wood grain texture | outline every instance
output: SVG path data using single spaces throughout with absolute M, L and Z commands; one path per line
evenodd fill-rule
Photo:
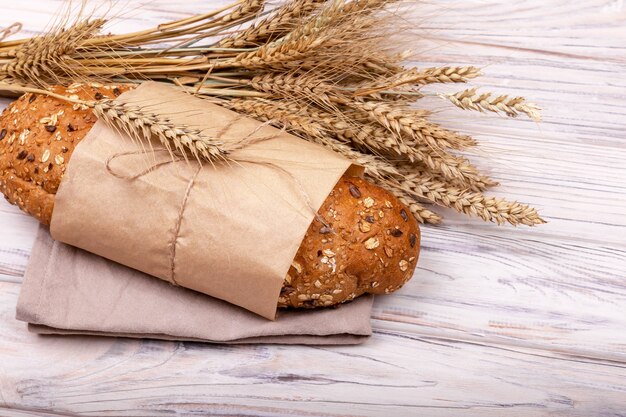
M 557 416 L 588 416 L 599 410 L 621 413 L 619 405 L 626 391 L 625 364 L 559 355 L 549 352 L 424 336 L 397 329 L 379 329 L 368 343 L 357 347 L 247 346 L 207 346 L 203 344 L 105 338 L 35 336 L 24 332 L 24 324 L 13 321 L 2 327 L 0 337 L 9 341 L 3 351 L 3 358 L 30 358 L 14 364 L 11 359 L 0 359 L 0 369 L 11 375 L 19 374 L 14 386 L 2 385 L 3 400 L 10 405 L 28 404 L 31 408 L 23 411 L 49 410 L 87 415 L 155 416 L 179 413 L 264 416 L 281 415 L 303 416 L 376 415 L 412 416 L 417 415 L 441 416 L 462 415 L 500 416 L 503 412 L 519 415 L 540 415 L 547 412 Z M 12 314 L 12 304 L 18 292 L 18 284 L 0 283 L 3 316 Z
M 626 416 L 626 6 L 623 1 L 568 2 L 563 0 L 511 2 L 458 0 L 418 4 L 420 19 L 417 64 L 428 66 L 440 64 L 476 65 L 484 68 L 485 75 L 471 83 L 484 89 L 523 95 L 543 106 L 544 122 L 539 125 L 525 119 L 513 120 L 452 109 L 435 96 L 424 100 L 446 126 L 477 135 L 484 146 L 471 158 L 503 183 L 497 193 L 538 206 L 550 223 L 537 229 L 499 228 L 447 212 L 444 226 L 424 229 L 422 258 L 414 279 L 397 294 L 377 299 L 373 316 L 374 338 L 359 347 L 206 346 L 201 344 L 84 337 L 37 337 L 13 318 L 19 284 L 34 237 L 36 222 L 2 201 L 0 213 L 0 415 L 205 415 L 261 415 L 444 416 L 465 415 L 488 416 Z M 143 2 L 128 0 L 124 23 L 111 25 L 111 31 L 138 29 L 174 16 L 179 17 L 208 8 L 206 0 Z M 61 1 L 15 2 L 1 1 L 0 27 L 20 19 L 27 34 L 42 30 Z M 427 87 L 430 92 L 453 91 L 457 86 Z

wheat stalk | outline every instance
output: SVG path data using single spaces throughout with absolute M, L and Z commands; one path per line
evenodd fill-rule
M 502 95 L 494 96 L 494 94 L 488 92 L 484 93 L 478 93 L 477 88 L 471 88 L 452 94 L 443 94 L 442 97 L 448 100 L 453 104 L 458 107 L 465 110 L 488 111 L 496 113 L 503 113 L 510 117 L 514 117 L 521 113 L 525 114 L 534 121 L 540 121 L 541 117 L 539 112 L 540 108 L 534 104 L 528 102 L 522 97 L 510 97 L 506 95 Z

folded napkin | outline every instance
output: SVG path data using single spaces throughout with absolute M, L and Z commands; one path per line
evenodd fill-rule
M 16 318 L 29 323 L 29 331 L 45 334 L 76 334 L 99 335 L 222 343 L 272 343 L 295 344 L 355 344 L 363 342 L 371 333 L 370 319 L 373 297 L 362 297 L 337 309 L 321 309 L 306 311 L 279 311 L 275 321 L 271 321 L 241 308 L 203 294 L 172 285 L 145 274 L 52 239 L 47 228 L 41 226 L 31 254 L 18 302 Z

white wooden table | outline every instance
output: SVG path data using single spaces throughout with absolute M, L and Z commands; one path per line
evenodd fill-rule
M 499 193 L 537 205 L 550 223 L 537 229 L 500 228 L 448 214 L 445 226 L 424 229 L 422 257 L 415 278 L 398 294 L 377 299 L 373 317 L 374 335 L 367 343 L 357 347 L 232 346 L 91 337 L 42 337 L 28 333 L 24 324 L 14 319 L 15 304 L 37 224 L 4 201 L 0 202 L 0 415 L 21 416 L 48 415 L 139 416 L 174 415 L 423 416 L 626 416 L 626 5 L 622 0 L 571 2 L 564 0 L 535 0 L 527 1 L 467 0 L 415 6 L 423 19 L 418 47 L 422 64 L 472 64 L 484 67 L 486 75 L 474 84 L 524 95 L 542 105 L 545 121 L 539 126 L 527 120 L 507 120 L 453 110 L 433 99 L 429 105 L 444 110 L 438 115 L 448 126 L 478 135 L 484 145 L 476 159 L 503 183 Z M 210 8 L 212 2 L 201 0 L 143 2 L 128 0 L 127 20 L 111 30 L 128 30 Z M 61 1 L 20 1 L 1 0 L 0 27 L 22 20 L 25 34 L 42 30 Z

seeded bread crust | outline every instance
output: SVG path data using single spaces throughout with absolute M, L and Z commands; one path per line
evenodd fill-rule
M 305 308 L 328 307 L 349 301 L 365 293 L 380 294 L 393 292 L 402 286 L 413 274 L 419 253 L 420 233 L 416 220 L 391 193 L 363 179 L 343 176 L 318 211 L 326 225 L 316 218 L 310 226 L 285 279 L 278 303 L 279 308 Z M 73 151 L 95 123 L 96 118 L 89 108 L 46 96 L 26 94 L 11 104 L 0 116 L 0 189 L 10 203 L 15 204 L 45 225 L 49 226 L 54 206 L 54 198 Z M 124 86 L 106 86 L 91 84 L 52 88 L 55 93 L 87 100 L 115 97 L 129 88 Z
M 86 135 L 96 121 L 95 115 L 86 107 L 49 97 L 29 93 L 10 104 L 0 117 L 0 190 L 8 201 L 38 219 L 41 223 L 49 225 L 54 204 L 54 198 L 67 164 L 75 147 Z M 75 85 L 68 88 L 53 87 L 52 92 L 85 100 L 93 100 L 97 98 L 114 98 L 129 88 L 122 86 L 102 86 L 98 84 L 90 85 Z
M 417 222 L 402 203 L 389 192 L 361 178 L 344 176 L 336 185 L 321 207 L 319 213 L 327 225 L 316 219 L 309 228 L 286 277 L 279 300 L 279 307 L 309 308 L 330 306 L 351 300 L 366 293 L 385 294 L 399 289 L 410 279 L 415 269 L 419 255 L 420 233 Z

